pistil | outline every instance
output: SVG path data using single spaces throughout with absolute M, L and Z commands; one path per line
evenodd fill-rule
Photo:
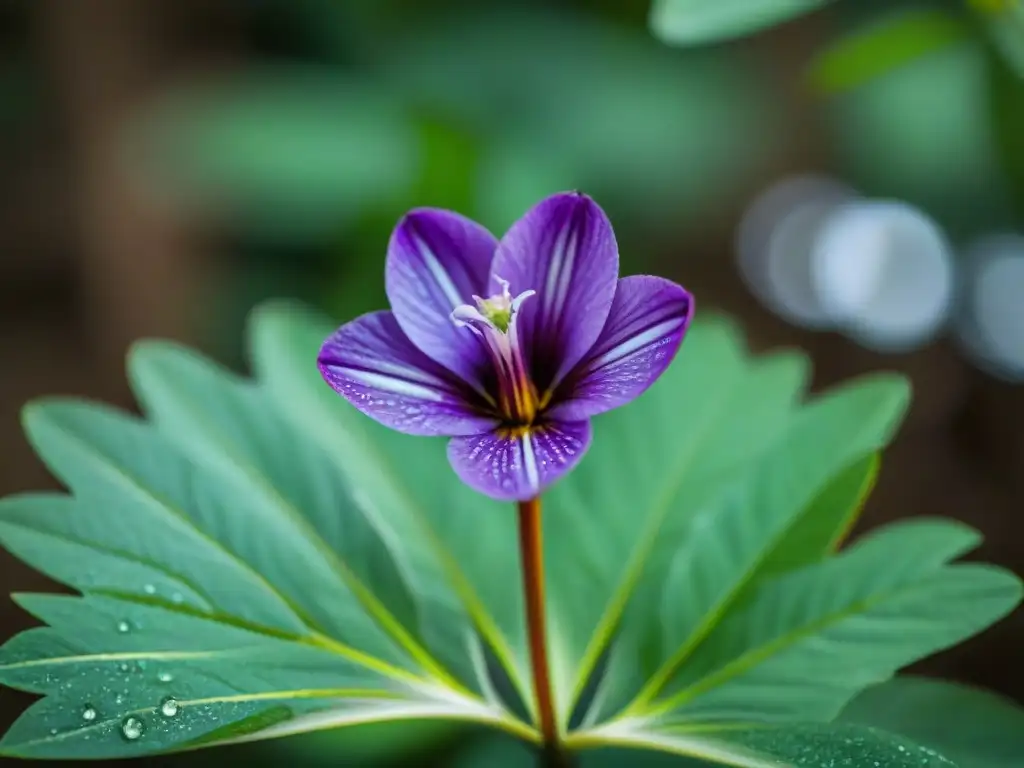
M 520 427 L 532 424 L 537 414 L 538 398 L 523 355 L 516 323 L 516 316 L 520 307 L 525 300 L 536 293 L 532 290 L 526 291 L 513 298 L 509 292 L 509 283 L 496 277 L 496 281 L 502 286 L 502 293 L 487 299 L 473 296 L 477 306 L 462 305 L 453 310 L 451 318 L 457 326 L 469 328 L 483 340 L 491 356 L 497 376 L 498 387 L 497 400 L 502 416 L 511 427 Z

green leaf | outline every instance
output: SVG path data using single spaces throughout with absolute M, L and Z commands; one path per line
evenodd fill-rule
M 0 652 L 0 682 L 46 696 L 23 714 L 0 743 L 3 754 L 45 758 L 130 756 L 238 739 L 262 738 L 366 722 L 409 719 L 507 720 L 497 707 L 458 690 L 412 652 L 405 636 L 375 611 L 380 607 L 352 589 L 351 573 L 375 553 L 367 539 L 357 556 L 343 548 L 333 560 L 307 524 L 318 523 L 313 505 L 309 518 L 297 519 L 286 505 L 308 490 L 323 502 L 338 488 L 325 476 L 304 474 L 318 468 L 315 452 L 294 450 L 302 464 L 258 463 L 256 454 L 232 453 L 231 436 L 216 431 L 230 422 L 212 415 L 202 439 L 225 438 L 218 454 L 197 438 L 192 459 L 155 427 L 107 407 L 55 399 L 27 407 L 25 427 L 38 453 L 74 495 L 28 494 L 0 500 L 0 543 L 48 574 L 87 593 L 83 598 L 45 595 L 21 596 L 19 602 L 49 626 L 18 634 Z M 248 417 L 246 393 L 265 393 L 231 380 L 192 356 L 177 370 L 177 350 L 154 347 L 169 376 L 205 372 L 223 382 L 203 381 L 212 402 L 229 414 Z M 269 448 L 257 439 L 273 435 L 287 444 L 288 430 L 268 414 L 273 405 L 263 400 L 262 427 L 232 421 L 251 449 Z M 313 484 L 307 489 L 283 482 L 301 478 Z M 399 610 L 402 595 L 387 594 Z M 185 380 L 182 395 L 192 394 Z
M 773 549 L 763 557 L 754 581 L 821 560 L 835 551 L 852 528 L 874 485 L 880 465 L 880 455 L 876 453 L 855 461 L 833 478 L 808 506 L 792 523 Z
M 783 766 L 823 766 L 827 768 L 956 768 L 955 764 L 930 747 L 884 730 L 846 723 L 833 724 L 797 724 L 754 730 L 744 729 L 712 736 L 672 732 L 617 729 L 574 744 L 583 750 L 576 755 L 574 764 L 582 768 L 618 768 L 626 765 L 641 768 L 709 768 L 720 764 L 742 768 L 779 768 Z M 502 737 L 495 737 L 472 747 L 456 763 L 457 768 L 491 767 L 496 768 L 534 768 L 540 764 L 536 755 L 531 749 Z M 959 768 L 974 768 L 975 763 L 962 762 Z
M 218 608 L 229 611 L 247 608 L 265 623 L 283 630 L 318 632 L 411 671 L 417 669 L 354 596 L 291 512 L 241 476 L 231 475 L 212 462 L 200 470 L 160 437 L 151 426 L 108 408 L 67 401 L 52 401 L 31 406 L 26 413 L 26 427 L 35 447 L 54 474 L 66 482 L 77 498 L 90 505 L 119 504 L 115 512 L 131 520 L 137 506 L 184 529 L 188 537 L 205 539 L 206 548 L 218 550 L 218 565 L 221 560 L 251 583 L 249 600 L 237 598 L 233 590 L 226 593 L 233 602 L 219 601 Z M 195 581 L 213 581 L 217 572 L 189 572 Z M 156 531 L 136 530 L 136 537 L 150 546 Z M 145 584 L 123 585 L 129 592 L 145 596 Z M 282 617 L 271 624 L 271 608 Z M 182 565 L 167 563 L 176 573 Z M 170 558 L 177 549 L 171 544 Z
M 653 0 L 649 23 L 654 34 L 664 42 L 675 45 L 691 45 L 728 40 L 745 36 L 786 21 L 827 5 L 831 0 Z
M 701 423 L 692 417 L 673 427 L 700 442 L 691 475 L 671 466 L 662 473 L 670 493 L 658 501 L 664 506 L 633 557 L 642 567 L 642 577 L 634 585 L 622 584 L 630 603 L 622 618 L 603 684 L 602 706 L 608 714 L 639 694 L 641 701 L 657 693 L 660 686 L 717 625 L 761 573 L 761 567 L 833 477 L 858 458 L 883 446 L 891 437 L 910 397 L 903 378 L 879 375 L 844 387 L 798 410 L 778 406 L 774 426 L 762 434 L 747 408 L 769 410 L 763 400 L 772 390 L 746 372 L 730 397 L 726 385 L 710 384 L 717 397 L 723 398 L 727 429 L 714 428 L 715 439 L 706 445 L 693 425 Z M 638 431 L 649 425 L 635 414 L 628 427 Z M 714 411 L 705 403 L 693 402 L 701 418 Z M 725 450 L 725 445 L 742 446 L 752 453 L 744 458 L 744 451 Z M 630 519 L 633 525 L 648 518 L 639 514 Z M 612 493 L 593 480 L 602 493 Z M 615 535 L 618 547 L 623 534 Z M 617 461 L 627 467 L 624 456 Z
M 1024 710 L 1017 704 L 999 695 L 971 687 L 939 680 L 908 676 L 897 678 L 867 690 L 851 702 L 841 714 L 842 720 L 876 727 L 902 734 L 919 742 L 937 749 L 966 768 L 1016 768 L 1024 755 Z
M 306 579 L 322 578 L 323 586 L 312 591 L 332 595 L 331 600 L 361 604 L 366 613 L 427 670 L 450 682 L 450 678 L 412 636 L 418 632 L 418 610 L 409 586 L 408 566 L 400 561 L 399 533 L 369 505 L 360 505 L 335 460 L 316 443 L 309 440 L 277 410 L 266 392 L 186 349 L 169 343 L 149 342 L 135 345 L 129 359 L 129 375 L 144 410 L 161 432 L 171 437 L 182 451 L 197 462 L 232 477 L 248 496 L 241 504 L 251 510 L 272 509 L 282 536 L 291 536 L 302 555 L 296 563 Z M 344 617 L 331 627 L 338 633 L 351 626 L 352 618 Z
M 776 768 L 782 766 L 815 766 L 855 768 L 957 768 L 954 764 L 931 748 L 916 743 L 902 736 L 855 724 L 790 723 L 783 725 L 759 728 L 741 727 L 719 733 L 707 733 L 674 729 L 645 730 L 635 727 L 608 728 L 588 736 L 578 744 L 588 750 L 582 753 L 581 768 L 602 768 L 625 764 L 656 767 L 665 766 L 692 767 L 726 765 L 741 768 Z M 616 749 L 607 749 L 610 744 L 622 745 Z
M 885 16 L 833 43 L 811 63 L 808 73 L 808 81 L 812 88 L 823 94 L 833 93 L 858 86 L 907 62 L 928 54 L 969 37 L 972 31 L 960 18 L 936 9 L 905 9 Z
M 467 650 L 467 638 L 477 631 L 513 681 L 524 702 L 531 705 L 518 559 L 514 510 L 470 491 L 455 479 L 446 458 L 445 442 L 401 435 L 372 422 L 325 385 L 312 362 L 333 325 L 326 319 L 290 304 L 277 303 L 264 306 L 255 314 L 252 325 L 253 360 L 259 379 L 277 401 L 289 404 L 286 413 L 305 434 L 332 455 L 359 498 L 404 535 L 400 541 L 417 590 L 435 605 L 447 608 L 423 612 L 423 636 L 431 638 L 430 648 L 458 648 L 473 656 L 473 640 Z
M 258 379 L 248 381 L 175 344 L 146 342 L 131 351 L 130 377 L 148 420 L 80 401 L 44 400 L 25 409 L 26 431 L 41 457 L 72 494 L 29 493 L 0 500 L 0 543 L 40 570 L 81 591 L 83 596 L 21 595 L 14 598 L 46 625 L 15 636 L 0 651 L 0 683 L 42 695 L 0 741 L 0 754 L 20 757 L 105 759 L 272 738 L 362 724 L 445 721 L 481 724 L 534 743 L 538 732 L 509 711 L 532 708 L 513 509 L 469 492 L 449 470 L 442 441 L 403 437 L 364 417 L 322 382 L 313 360 L 332 323 L 291 304 L 271 304 L 252 316 L 250 344 Z M 877 451 L 889 441 L 909 399 L 904 379 L 875 375 L 802 403 L 807 359 L 791 352 L 751 358 L 734 326 L 722 319 L 702 318 L 692 329 L 682 356 L 642 399 L 595 421 L 595 445 L 580 467 L 545 498 L 550 638 L 560 720 L 585 766 L 618 760 L 759 766 L 811 761 L 934 759 L 910 743 L 859 725 L 823 725 L 864 688 L 888 678 L 900 667 L 978 631 L 1010 610 L 1020 600 L 1020 581 L 996 567 L 949 564 L 979 541 L 975 531 L 956 523 L 921 519 L 885 527 L 835 555 L 877 471 Z M 531 757 L 529 747 L 512 750 L 513 761 Z
M 21 633 L 3 646 L 0 682 L 46 696 L 25 711 L 0 742 L 0 752 L 9 756 L 40 758 L 106 758 L 132 756 L 188 746 L 216 732 L 221 740 L 245 735 L 256 723 L 266 726 L 268 717 L 301 729 L 304 718 L 314 716 L 379 718 L 382 708 L 412 707 L 417 700 L 413 688 L 358 661 L 317 645 L 308 637 L 283 637 L 260 630 L 231 625 L 228 617 L 194 614 L 164 605 L 104 596 L 21 595 L 17 602 L 50 626 Z M 421 698 L 416 706 L 427 709 L 427 700 Z M 131 738 L 134 728 L 142 728 L 138 738 Z
M 830 720 L 860 689 L 891 677 L 897 669 L 975 634 L 1011 611 L 1021 600 L 1021 583 L 1012 573 L 991 566 L 972 564 L 946 565 L 947 561 L 976 545 L 978 535 L 965 526 L 941 521 L 915 521 L 889 526 L 865 538 L 841 555 L 764 583 L 750 604 L 724 619 L 668 682 L 661 700 L 645 712 L 662 714 L 662 722 L 690 723 Z
M 788 423 L 807 376 L 806 359 L 787 353 L 753 363 L 748 361 L 735 327 L 720 319 L 700 319 L 691 328 L 678 361 L 670 366 L 660 381 L 635 403 L 596 419 L 594 444 L 576 472 L 549 492 L 544 502 L 551 511 L 544 520 L 547 549 L 550 641 L 556 697 L 561 715 L 566 718 L 614 633 L 643 568 L 667 528 L 679 525 L 672 517 L 683 514 L 693 498 L 704 498 L 775 440 Z M 578 599 L 585 589 L 588 600 Z

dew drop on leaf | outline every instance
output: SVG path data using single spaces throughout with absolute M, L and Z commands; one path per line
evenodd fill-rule
M 86 704 L 83 708 L 81 717 L 85 721 L 90 722 L 96 719 L 97 715 L 97 710 L 90 704 Z
M 174 678 L 172 673 L 165 671 L 161 671 L 157 676 L 159 681 L 163 683 L 167 683 L 172 682 Z
M 179 604 L 183 603 L 184 599 L 183 594 L 176 592 L 171 595 L 171 601 L 175 604 Z
M 142 736 L 144 729 L 144 725 L 142 720 L 133 716 L 129 716 L 122 721 L 121 728 L 122 735 L 126 740 L 131 741 L 137 740 Z
M 128 634 L 131 630 L 131 626 L 127 620 L 122 620 L 117 623 L 116 628 L 118 632 L 122 634 Z
M 172 697 L 167 697 L 161 701 L 159 709 L 161 714 L 165 717 L 169 718 L 174 717 L 179 713 L 180 709 L 178 701 Z
M 154 595 L 156 592 L 156 587 L 152 584 L 145 584 L 143 588 L 144 593 L 148 595 Z

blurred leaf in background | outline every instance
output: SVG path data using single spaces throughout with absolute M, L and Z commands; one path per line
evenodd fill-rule
M 818 58 L 810 64 L 808 75 L 809 84 L 817 91 L 824 94 L 833 93 L 861 85 L 919 57 L 969 37 L 971 30 L 960 17 L 937 9 L 903 9 L 873 20 L 868 24 L 832 42 Z
M 988 61 L 988 95 L 994 133 L 1001 165 L 1007 177 L 1016 215 L 1024 218 L 1024 120 L 1024 80 L 1005 59 L 992 55 Z
M 666 42 L 678 45 L 689 45 L 727 40 L 748 35 L 824 6 L 833 0 L 653 0 L 650 17 L 650 24 L 655 35 Z
M 927 210 L 955 237 L 1005 225 L 1011 218 L 1005 178 L 989 117 L 987 55 L 983 40 L 966 39 L 933 49 L 867 81 L 860 86 L 832 96 L 826 104 L 837 157 L 845 178 L 868 196 L 900 199 Z
M 630 238 L 663 226 L 686 231 L 720 210 L 774 150 L 784 121 L 752 61 L 716 53 L 679 53 L 661 46 L 644 32 L 588 14 L 490 5 L 462 11 L 454 16 L 409 5 L 408 14 L 364 2 L 341 9 L 325 0 L 304 0 L 293 5 L 267 1 L 259 5 L 264 25 L 276 18 L 304 30 L 309 49 L 305 65 L 268 57 L 241 73 L 187 86 L 150 112 L 139 137 L 163 183 L 215 215 L 236 241 L 236 251 L 252 259 L 250 287 L 220 307 L 218 326 L 227 345 L 243 323 L 242 308 L 270 295 L 259 286 L 283 284 L 347 317 L 382 306 L 379 260 L 395 222 L 405 210 L 424 205 L 458 209 L 500 233 L 535 200 L 560 189 L 583 188 L 600 195 L 622 226 L 623 252 L 631 271 L 644 271 L 644 253 L 629 245 Z M 302 288 L 284 275 L 295 258 L 307 258 L 319 282 Z M 375 40 L 372 50 L 358 41 Z
M 968 4 L 976 9 L 984 20 L 991 38 L 1000 53 L 1014 72 L 1020 77 L 1024 77 L 1024 4 L 1018 0 L 967 0 Z
M 513 169 L 514 188 L 541 189 L 555 183 L 589 189 L 639 224 L 663 221 L 666 215 L 679 227 L 691 226 L 722 202 L 772 148 L 780 127 L 778 110 L 766 98 L 753 63 L 736 56 L 673 53 L 642 35 L 586 15 L 494 7 L 435 21 L 408 32 L 385 62 L 385 77 L 410 100 L 444 112 L 480 136 L 491 157 L 490 168 Z M 495 176 L 481 175 L 478 186 L 488 194 L 487 211 L 468 211 L 499 232 L 524 210 L 519 193 L 510 194 L 506 206 L 497 206 L 506 169 Z M 753 141 L 748 127 L 756 122 L 760 126 Z M 496 156 L 505 151 L 510 156 L 503 162 Z
M 175 95 L 149 118 L 150 138 L 159 168 L 181 191 L 222 208 L 247 233 L 283 241 L 333 236 L 360 213 L 385 201 L 404 201 L 415 180 L 419 162 L 418 137 L 400 102 L 373 85 L 328 69 L 276 64 L 248 68 L 243 74 L 226 76 Z

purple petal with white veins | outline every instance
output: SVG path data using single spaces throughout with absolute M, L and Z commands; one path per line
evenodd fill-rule
M 380 311 L 361 316 L 341 327 L 323 343 L 318 358 L 318 366 L 324 379 L 359 410 L 388 427 L 407 434 L 437 436 L 470 435 L 494 429 L 497 419 L 483 413 L 477 408 L 464 384 L 421 352 L 405 335 L 390 311 Z
M 589 447 L 592 435 L 589 421 L 566 422 L 554 421 L 516 433 L 501 431 L 478 435 L 452 438 L 448 446 L 448 456 L 454 470 L 462 481 L 478 492 L 502 501 L 524 501 L 536 497 L 547 487 L 575 467 Z
M 693 314 L 694 303 L 691 295 L 679 285 L 663 278 L 648 276 L 629 276 L 619 281 L 611 311 L 602 334 L 584 361 L 570 376 L 549 412 L 554 419 L 583 419 L 625 404 L 636 398 L 657 380 L 671 362 L 679 348 Z
M 535 384 L 542 391 L 553 387 L 585 356 L 600 334 L 612 304 L 618 271 L 618 250 L 610 222 L 599 206 L 587 196 L 574 192 L 557 194 L 542 201 L 514 224 L 500 242 L 492 267 L 493 276 L 509 281 L 513 296 L 527 290 L 536 290 L 536 298 L 524 304 L 520 318 L 520 332 Z
M 386 292 L 399 325 L 411 341 L 425 354 L 479 389 L 488 361 L 487 356 L 474 334 L 453 324 L 449 316 L 455 307 L 472 302 L 472 295 L 487 295 L 491 263 L 498 244 L 496 238 L 482 226 L 456 213 L 440 209 L 420 208 L 407 213 L 396 227 L 389 242 L 385 272 Z

